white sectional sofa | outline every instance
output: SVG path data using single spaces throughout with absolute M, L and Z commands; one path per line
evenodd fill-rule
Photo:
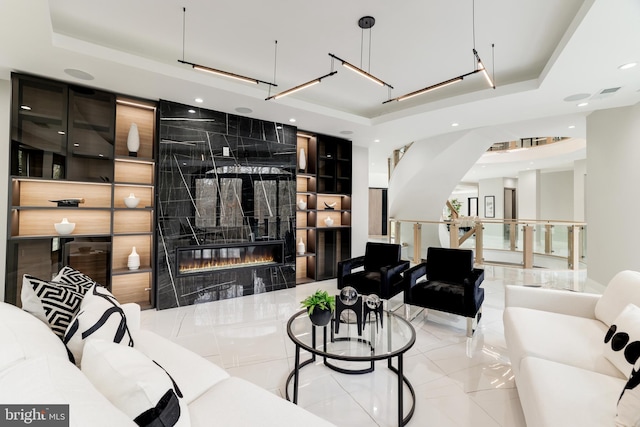
M 122 426 L 137 425 L 101 394 L 84 373 L 69 361 L 66 349 L 62 342 L 45 323 L 28 313 L 12 305 L 0 302 L 0 404 L 70 404 L 70 425 L 79 427 Z M 139 306 L 131 303 L 122 306 L 135 343 L 134 348 L 158 363 L 168 372 L 182 392 L 192 426 L 244 426 L 248 427 L 283 426 L 327 427 L 332 425 L 307 411 L 269 392 L 241 379 L 232 377 L 223 369 L 174 343 L 153 333 L 139 329 Z
M 547 289 L 507 286 L 504 316 L 505 337 L 521 403 L 528 427 L 567 427 L 572 426 L 589 427 L 639 425 L 623 423 L 617 414 L 620 410 L 617 405 L 634 365 L 621 365 L 617 362 L 611 363 L 617 357 L 623 357 L 623 351 L 614 351 L 604 339 L 611 326 L 617 323 L 618 332 L 622 323 L 621 314 L 630 303 L 640 307 L 640 272 L 625 271 L 617 274 L 610 282 L 602 295 Z M 632 333 L 629 343 L 640 338 Z M 640 405 L 636 411 L 640 419 Z

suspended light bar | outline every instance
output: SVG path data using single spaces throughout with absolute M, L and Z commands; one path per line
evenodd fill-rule
M 467 76 L 480 71 L 478 70 L 470 73 L 453 78 L 419 90 L 388 100 L 383 102 L 383 104 L 388 103 L 394 101 L 403 101 L 425 93 L 451 85 L 461 81 Z
M 258 84 L 260 83 L 272 86 L 277 86 L 276 84 L 244 76 L 237 74 L 216 69 L 182 60 L 178 60 L 178 62 L 189 65 L 191 65 L 193 69 L 217 75 L 238 80 L 241 81 L 254 84 Z
M 265 100 L 278 99 L 291 94 L 298 91 L 302 90 L 319 83 L 325 78 L 335 75 L 338 71 L 333 71 L 325 75 L 302 84 L 274 95 L 265 98 Z
M 473 52 L 477 61 L 477 66 L 479 71 L 482 72 L 490 86 L 494 89 L 496 88 L 496 87 L 489 75 L 475 48 L 474 47 Z
M 371 74 L 352 64 L 330 53 L 329 52 L 329 56 L 341 62 L 344 67 L 368 79 L 381 86 L 386 86 L 392 89 L 394 87 L 387 83 Z

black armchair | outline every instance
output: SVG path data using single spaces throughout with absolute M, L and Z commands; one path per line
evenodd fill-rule
M 467 317 L 467 336 L 471 337 L 473 333 L 473 322 L 476 317 L 479 323 L 481 316 L 481 307 L 484 300 L 484 289 L 479 287 L 484 279 L 484 270 L 473 268 L 473 250 L 440 248 L 429 247 L 426 261 L 419 264 L 406 271 L 404 275 L 404 300 L 407 313 L 410 305 L 451 313 Z M 427 280 L 419 280 L 425 275 Z
M 401 245 L 395 244 L 368 242 L 366 246 L 365 255 L 338 262 L 338 290 L 351 285 L 362 295 L 376 294 L 382 299 L 388 300 L 403 291 L 403 279 L 401 273 L 409 268 L 409 261 L 401 261 Z M 351 272 L 360 267 L 364 267 L 363 271 Z

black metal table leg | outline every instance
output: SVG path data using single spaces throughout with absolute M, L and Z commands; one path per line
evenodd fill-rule
M 294 372 L 294 380 L 293 403 L 297 404 L 298 395 L 298 391 L 300 368 L 300 346 L 296 345 L 295 363 Z
M 404 426 L 403 415 L 403 385 L 404 381 L 403 370 L 403 355 L 399 353 L 398 358 L 398 375 L 397 373 L 398 381 L 397 385 L 398 387 L 398 426 Z

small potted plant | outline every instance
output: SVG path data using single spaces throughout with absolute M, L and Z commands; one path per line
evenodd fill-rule
M 313 324 L 317 326 L 325 326 L 329 323 L 331 316 L 335 309 L 335 296 L 330 296 L 327 291 L 318 290 L 309 296 L 301 302 L 303 308 L 306 308 L 310 319 Z

